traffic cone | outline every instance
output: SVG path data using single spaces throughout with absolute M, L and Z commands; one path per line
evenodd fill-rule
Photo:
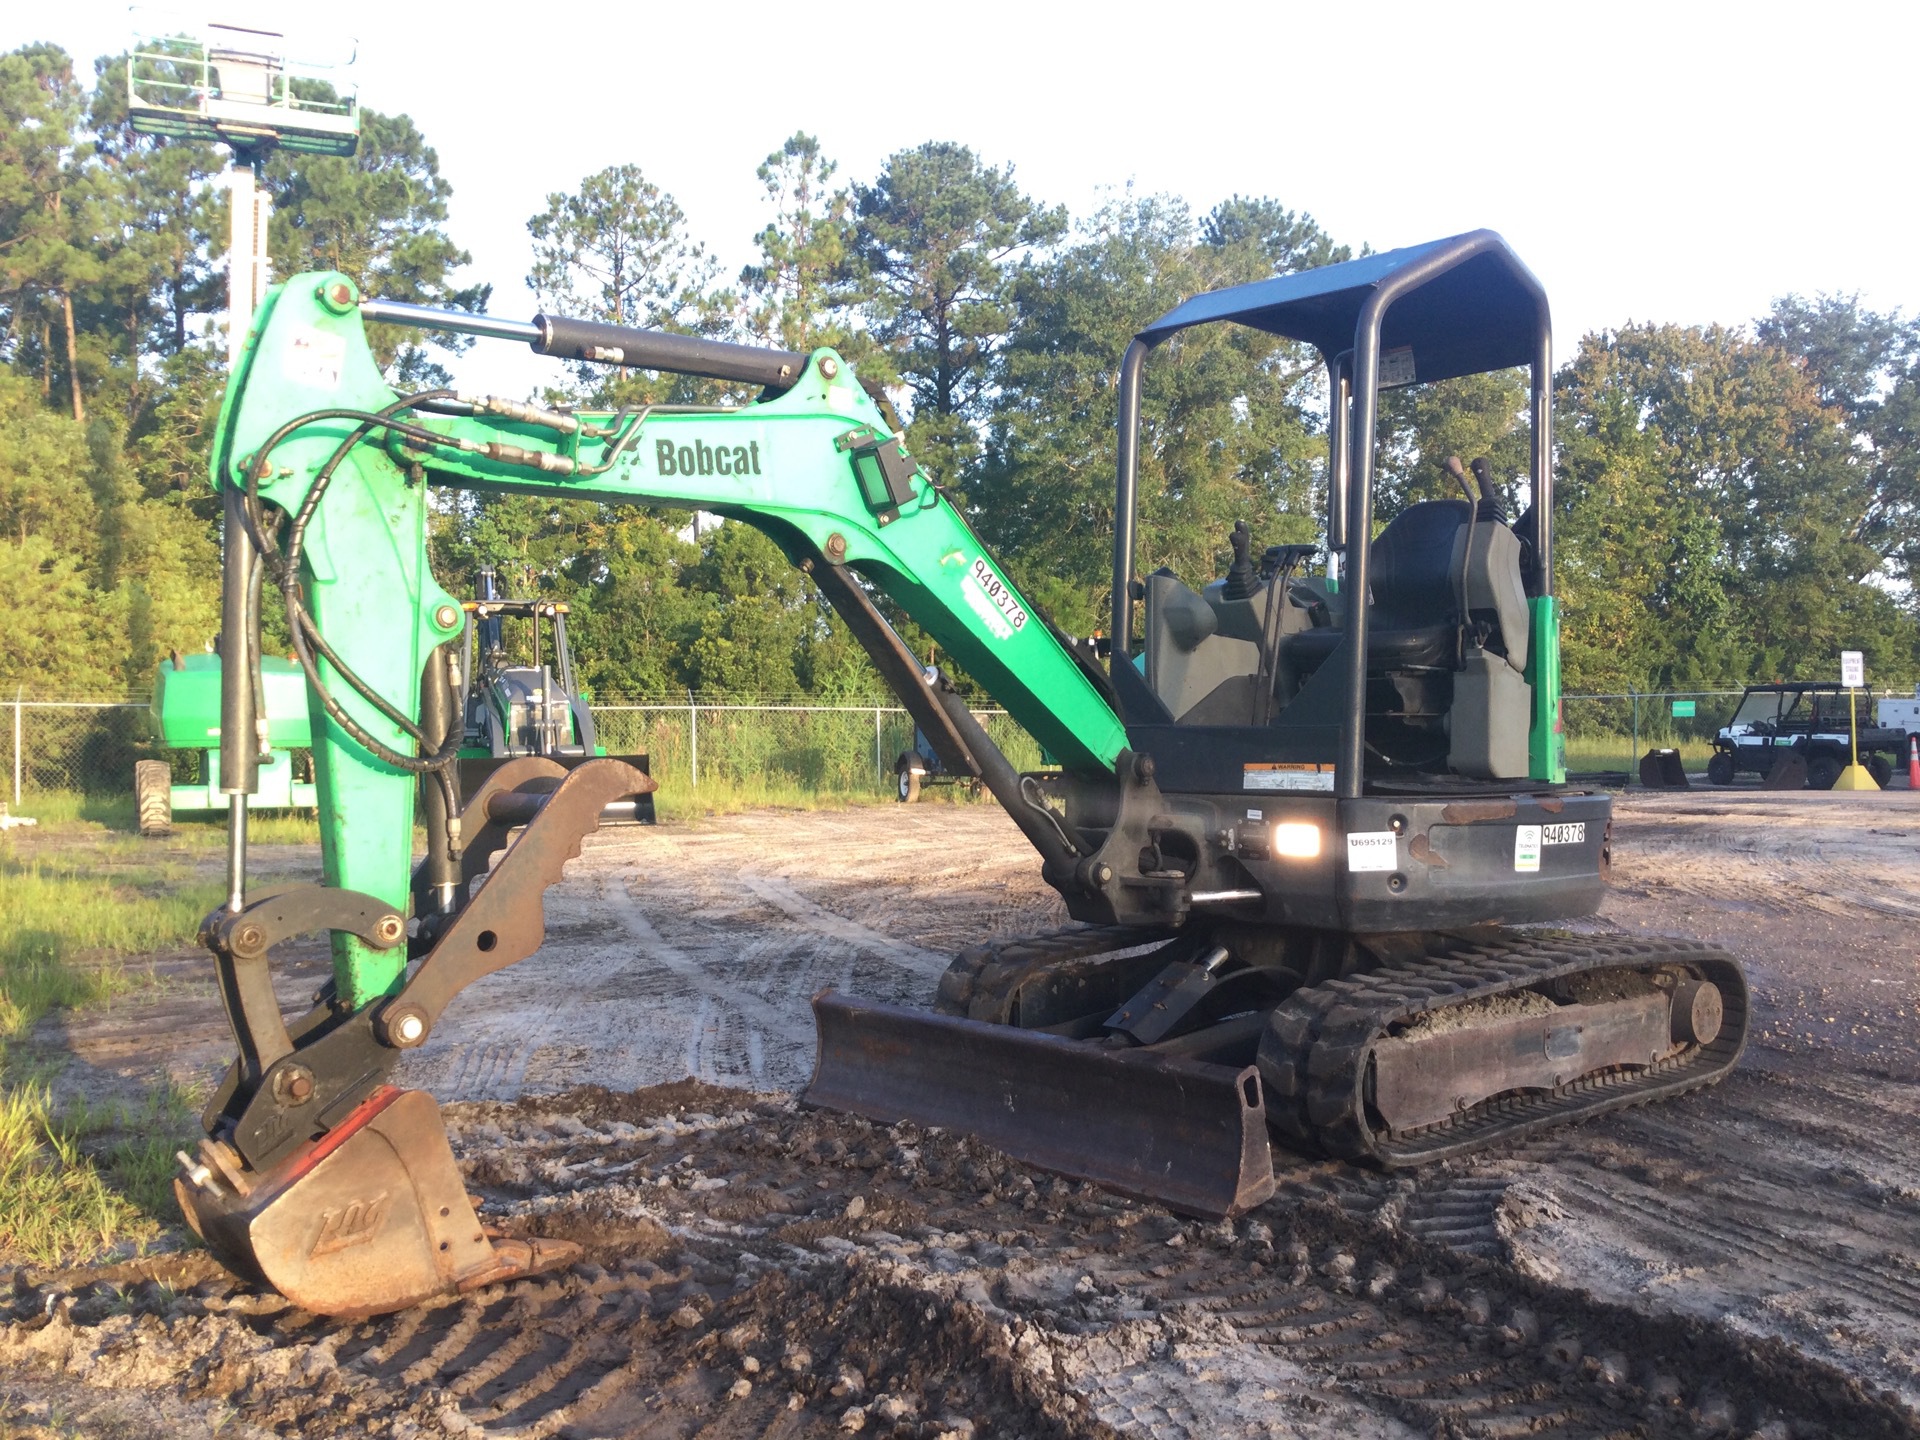
M 1920 791 L 1920 734 L 1909 734 L 1909 753 L 1908 776 L 1910 790 Z

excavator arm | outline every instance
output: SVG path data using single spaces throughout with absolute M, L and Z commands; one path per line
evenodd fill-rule
M 221 416 L 212 479 L 225 494 L 252 497 L 259 530 L 278 520 L 282 561 L 296 525 L 298 597 L 329 649 L 313 661 L 323 689 L 376 738 L 400 750 L 412 748 L 403 726 L 342 680 L 342 665 L 415 722 L 431 655 L 458 636 L 462 614 L 425 565 L 427 486 L 696 508 L 759 527 L 816 580 L 935 742 L 948 741 L 947 763 L 970 775 L 993 763 L 941 693 L 871 604 L 869 585 L 914 619 L 1068 771 L 1111 776 L 1125 728 L 1093 677 L 1027 602 L 838 355 L 825 349 L 803 358 L 785 391 L 732 407 L 658 406 L 613 413 L 573 412 L 431 392 L 408 401 L 386 385 L 366 344 L 357 293 L 338 275 L 300 275 L 279 288 L 264 305 Z M 325 709 L 314 717 L 326 881 L 405 905 L 415 778 L 371 752 Z M 343 998 L 357 1005 L 385 992 L 397 973 L 393 964 L 350 954 L 336 976 Z M 651 337 L 670 344 L 669 360 L 686 366 L 689 338 L 582 326 L 627 337 L 626 354 Z M 714 344 L 724 359 L 784 354 Z
M 425 1042 L 451 998 L 473 980 L 533 953 L 544 936 L 539 897 L 610 801 L 652 789 L 653 780 L 609 759 L 563 771 L 538 757 L 509 762 L 474 795 L 458 796 L 450 780 L 459 731 L 451 672 L 463 611 L 426 564 L 430 487 L 697 508 L 757 526 L 817 582 L 954 770 L 982 777 L 1043 854 L 1049 879 L 1064 890 L 1113 882 L 1093 851 L 1008 763 L 937 673 L 922 667 L 872 603 L 877 590 L 920 624 L 1077 779 L 1112 784 L 1127 738 L 1098 674 L 1035 613 L 947 496 L 908 454 L 896 424 L 831 349 L 805 356 L 550 318 L 527 327 L 550 352 L 761 385 L 759 397 L 733 406 L 657 405 L 596 414 L 437 390 L 399 395 L 383 379 L 365 338 L 362 299 L 345 276 L 307 273 L 278 286 L 259 311 L 219 419 L 211 476 L 225 503 L 223 736 L 255 732 L 261 595 L 269 582 L 280 592 L 309 689 L 325 885 L 253 899 L 246 893 L 244 803 L 235 807 L 228 904 L 205 925 L 240 1054 L 203 1118 L 209 1136 L 178 1187 L 184 1211 L 220 1254 L 311 1308 L 338 1313 L 393 1308 L 550 1261 L 490 1244 L 473 1223 L 426 1098 L 386 1085 L 396 1056 Z M 290 1022 L 279 1014 L 268 973 L 270 947 L 304 930 L 331 934 L 334 980 L 310 1013 Z M 245 802 L 255 747 L 228 743 L 221 788 Z M 411 312 L 416 323 L 475 326 L 482 318 Z M 417 801 L 428 833 L 426 859 L 412 859 Z

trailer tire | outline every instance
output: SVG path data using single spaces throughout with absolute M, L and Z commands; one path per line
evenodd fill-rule
M 171 768 L 166 762 L 155 760 L 136 761 L 134 781 L 138 833 L 144 837 L 155 838 L 173 834 L 171 806 Z
M 921 788 L 921 778 L 919 772 L 910 767 L 904 766 L 897 771 L 897 799 L 903 803 L 914 803 L 919 800 Z
M 1808 765 L 1807 788 L 1822 790 L 1831 790 L 1838 779 L 1844 767 L 1837 758 L 1829 754 L 1822 754 L 1811 759 Z
M 1735 763 L 1733 757 L 1724 752 L 1716 751 L 1709 760 L 1707 767 L 1707 778 L 1713 785 L 1722 786 L 1731 784 L 1735 777 Z

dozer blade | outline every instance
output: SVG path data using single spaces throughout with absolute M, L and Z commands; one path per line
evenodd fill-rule
M 803 1099 L 808 1105 L 853 1113 L 888 1124 L 904 1120 L 969 1134 L 1021 1161 L 1199 1217 L 1236 1216 L 1271 1197 L 1275 1185 L 1257 1068 L 1238 1069 L 1136 1049 L 1111 1049 L 1046 1033 L 858 1000 L 825 990 L 813 998 L 818 1045 L 814 1075 Z
M 373 1093 L 344 1122 L 251 1184 L 206 1149 L 192 1178 L 175 1180 L 175 1193 L 189 1222 L 218 1258 L 238 1273 L 266 1284 L 309 1312 L 351 1318 L 394 1312 L 435 1298 L 545 1270 L 578 1258 L 578 1246 L 549 1240 L 490 1240 L 474 1213 L 431 1096 L 386 1085 Z

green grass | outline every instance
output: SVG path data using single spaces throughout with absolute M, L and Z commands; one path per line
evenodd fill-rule
M 1651 747 L 1678 748 L 1683 764 L 1690 770 L 1703 769 L 1712 752 L 1711 742 L 1704 740 L 1652 740 L 1643 736 L 1636 754 L 1631 735 L 1596 734 L 1569 735 L 1567 742 L 1567 768 L 1571 772 L 1624 771 L 1637 777 L 1639 760 Z
M 17 813 L 35 819 L 42 830 L 137 835 L 134 801 L 130 794 L 90 794 L 66 791 L 45 791 L 25 795 Z M 254 811 L 249 820 L 249 838 L 252 843 L 280 845 L 319 844 L 319 829 L 316 816 L 297 812 Z M 213 812 L 175 814 L 171 840 L 195 848 L 219 848 L 225 846 L 226 814 Z
M 708 815 L 732 814 L 760 808 L 815 810 L 898 803 L 890 782 L 888 789 L 813 789 L 789 782 L 750 781 L 727 778 L 709 779 L 703 777 L 697 789 L 688 789 L 686 782 L 664 783 L 654 796 L 656 816 L 660 821 L 680 821 Z M 918 803 L 974 803 L 966 787 L 958 785 L 930 785 L 923 789 Z
M 0 1000 L 0 1255 L 44 1264 L 87 1259 L 117 1247 L 144 1247 L 173 1218 L 169 1186 L 173 1150 L 189 1142 L 193 1131 L 191 1099 L 167 1084 L 134 1107 L 56 1102 L 52 1085 L 64 1063 L 25 1044 L 35 1025 L 52 1012 L 110 1004 L 154 983 L 152 968 L 127 964 L 130 956 L 180 946 L 221 898 L 222 887 L 199 878 L 192 867 L 168 863 L 130 837 L 110 835 L 76 816 L 33 837 L 33 853 L 21 855 L 18 841 L 0 838 Z

